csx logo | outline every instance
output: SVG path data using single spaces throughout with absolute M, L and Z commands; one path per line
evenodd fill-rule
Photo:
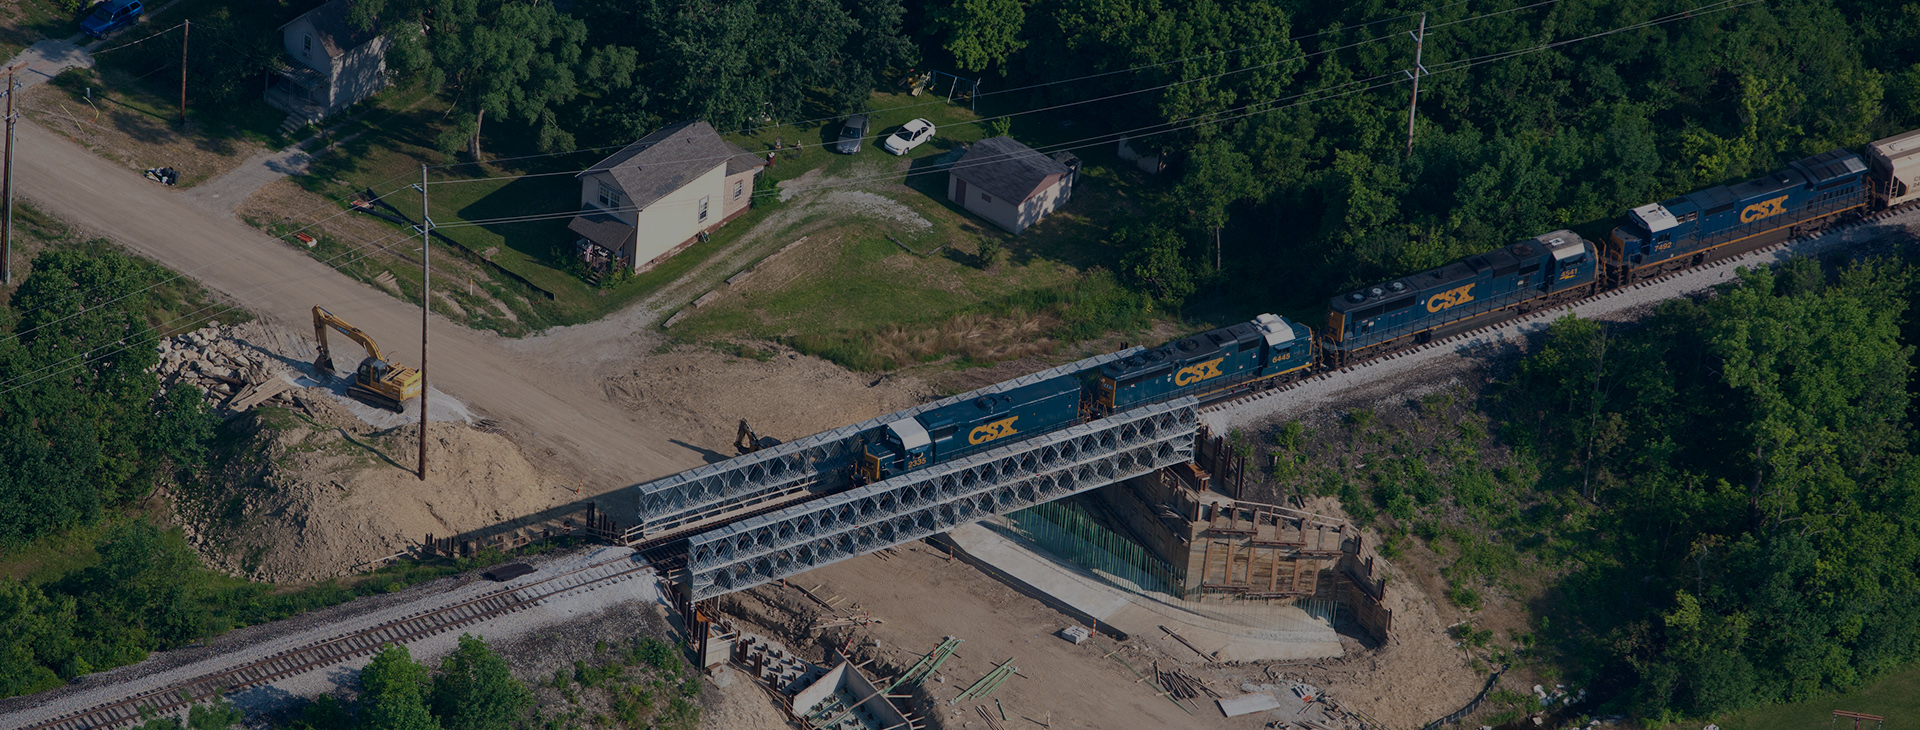
M 1786 212 L 1783 204 L 1788 196 L 1782 196 L 1748 206 L 1742 210 L 1739 220 L 1744 223 L 1761 219 Z
M 1468 284 L 1430 297 L 1425 306 L 1428 312 L 1438 312 L 1468 302 L 1475 301 L 1470 292 L 1474 284 Z
M 969 435 L 969 443 L 976 445 L 1018 433 L 1013 426 L 1018 417 L 1012 417 L 982 425 L 972 430 Z
M 1184 386 L 1222 375 L 1219 366 L 1224 358 L 1217 358 L 1209 361 L 1188 366 L 1175 373 L 1174 381 L 1177 386 Z

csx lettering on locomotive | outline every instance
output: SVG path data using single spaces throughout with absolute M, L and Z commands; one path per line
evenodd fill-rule
M 969 433 L 968 443 L 976 445 L 1015 434 L 1017 430 L 1013 428 L 1013 423 L 1018 420 L 1017 416 L 985 424 L 975 428 Z
M 1184 386 L 1222 375 L 1220 365 L 1224 358 L 1217 358 L 1212 360 L 1187 366 L 1176 373 L 1174 380 L 1175 386 Z
M 1438 312 L 1468 302 L 1474 301 L 1471 291 L 1474 285 L 1468 284 L 1435 295 L 1428 300 L 1425 306 L 1428 312 Z
M 1742 211 L 1738 219 L 1743 223 L 1762 219 L 1787 212 L 1783 204 L 1789 197 L 1784 195 L 1747 206 Z

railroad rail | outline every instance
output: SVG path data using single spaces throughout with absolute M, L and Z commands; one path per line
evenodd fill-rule
M 171 713 L 216 696 L 261 685 L 374 653 L 384 646 L 428 637 L 536 606 L 561 594 L 593 589 L 620 582 L 654 570 L 652 565 L 636 560 L 638 553 L 588 565 L 532 582 L 495 591 L 435 609 L 418 612 L 360 630 L 279 652 L 255 661 L 177 682 L 34 724 L 20 726 L 20 730 L 93 730 L 146 721 L 145 717 Z

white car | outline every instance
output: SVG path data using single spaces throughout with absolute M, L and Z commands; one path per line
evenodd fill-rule
M 897 131 L 884 139 L 882 146 L 885 150 L 895 155 L 903 155 L 932 138 L 935 131 L 934 124 L 923 118 L 909 121 Z

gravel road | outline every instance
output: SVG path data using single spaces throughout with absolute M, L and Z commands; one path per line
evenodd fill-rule
M 310 323 L 310 307 L 320 303 L 370 333 L 399 363 L 420 364 L 419 311 L 231 218 L 190 202 L 185 194 L 158 185 L 98 157 L 24 118 L 16 128 L 21 150 L 15 161 L 20 195 L 92 235 L 105 236 L 225 294 L 261 318 L 299 330 Z M 638 347 L 633 331 L 599 327 L 576 328 L 515 343 L 492 333 L 471 330 L 434 315 L 429 365 L 430 382 L 504 425 L 526 450 L 559 460 L 591 465 L 605 483 L 591 485 L 598 491 L 645 481 L 703 463 L 700 452 L 670 442 L 670 436 L 605 400 L 594 364 L 620 358 Z
M 1794 257 L 1814 255 L 1891 236 L 1912 235 L 1911 226 L 1920 225 L 1920 207 L 1856 223 L 1653 282 L 1647 282 L 1560 309 L 1545 310 L 1494 328 L 1460 334 L 1425 347 L 1308 380 L 1286 390 L 1271 391 L 1260 397 L 1232 403 L 1204 414 L 1205 423 L 1216 433 L 1226 433 L 1230 428 L 1252 426 L 1331 404 L 1358 386 L 1388 379 L 1403 379 L 1410 396 L 1420 390 L 1420 370 L 1448 359 L 1483 358 L 1491 354 L 1509 350 L 1568 312 L 1589 319 L 1625 319 L 1635 317 L 1660 301 L 1690 294 L 1735 279 L 1738 268 L 1774 265 Z

